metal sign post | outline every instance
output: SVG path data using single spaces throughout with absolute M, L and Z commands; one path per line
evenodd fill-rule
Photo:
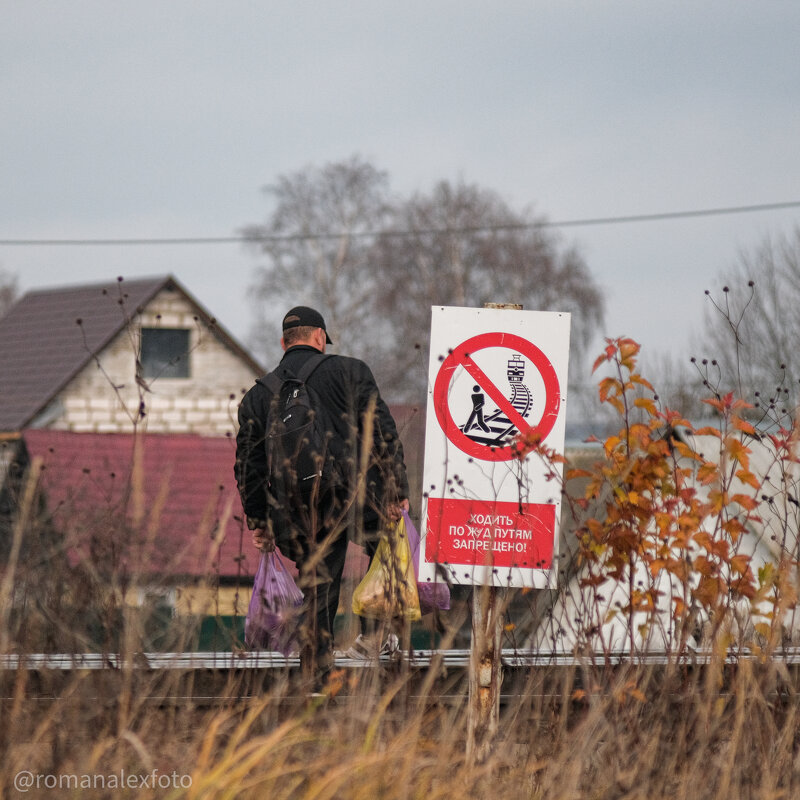
M 515 444 L 521 436 L 544 442 L 558 452 L 563 452 L 570 315 L 552 312 L 524 312 L 517 306 L 495 306 L 482 309 L 433 307 L 431 331 L 430 384 L 426 433 L 419 581 L 441 581 L 443 573 L 451 583 L 474 585 L 470 668 L 467 754 L 479 762 L 486 759 L 498 728 L 503 615 L 510 587 L 543 588 L 552 584 L 560 503 L 559 482 L 547 479 L 552 467 L 533 457 L 520 457 Z

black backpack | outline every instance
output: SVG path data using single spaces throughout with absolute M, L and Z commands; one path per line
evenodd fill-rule
M 289 512 L 293 509 L 308 505 L 324 495 L 340 483 L 339 465 L 339 443 L 317 394 L 307 386 L 307 381 L 316 368 L 330 355 L 320 353 L 309 357 L 297 374 L 281 379 L 275 370 L 259 380 L 272 394 L 269 416 L 267 421 L 265 443 L 267 458 L 268 490 L 273 511 Z

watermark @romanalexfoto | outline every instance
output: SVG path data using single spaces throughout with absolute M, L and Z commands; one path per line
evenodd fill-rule
M 162 773 L 156 769 L 148 773 L 128 772 L 124 770 L 109 773 L 53 774 L 36 773 L 28 770 L 19 771 L 14 777 L 14 788 L 21 793 L 37 790 L 107 789 L 122 790 L 157 789 L 189 789 L 192 785 L 192 776 L 187 774 L 180 775 L 175 770 L 171 773 Z

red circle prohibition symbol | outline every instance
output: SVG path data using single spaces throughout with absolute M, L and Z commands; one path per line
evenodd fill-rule
M 438 421 L 447 438 L 463 452 L 482 461 L 499 461 L 512 460 L 516 450 L 510 445 L 503 447 L 494 447 L 473 441 L 455 423 L 450 412 L 448 397 L 451 382 L 459 365 L 467 370 L 473 378 L 515 425 L 522 436 L 537 435 L 542 442 L 551 431 L 557 419 L 561 398 L 560 385 L 554 368 L 545 354 L 532 343 L 517 335 L 500 332 L 493 332 L 479 335 L 469 339 L 452 350 L 442 364 L 434 385 L 433 395 L 434 405 Z M 503 347 L 525 356 L 533 363 L 543 379 L 546 395 L 544 412 L 537 426 L 532 426 L 524 419 L 500 390 L 472 359 L 473 353 L 491 347 Z

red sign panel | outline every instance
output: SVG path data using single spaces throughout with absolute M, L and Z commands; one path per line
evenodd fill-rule
M 521 512 L 519 502 L 485 501 L 428 497 L 425 548 L 425 560 L 430 563 L 500 567 L 545 570 L 550 568 L 553 550 L 553 533 L 555 525 L 555 505 L 542 503 L 523 504 Z

